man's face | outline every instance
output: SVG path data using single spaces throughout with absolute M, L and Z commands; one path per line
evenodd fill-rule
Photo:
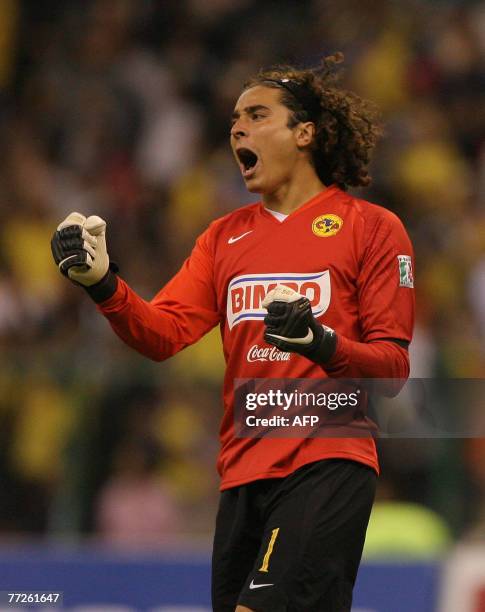
M 280 101 L 281 91 L 277 89 L 258 85 L 243 92 L 239 98 L 234 109 L 231 133 L 231 147 L 238 163 L 247 188 L 251 192 L 266 194 L 273 193 L 290 179 L 300 152 L 297 142 L 296 129 L 287 128 L 290 112 Z

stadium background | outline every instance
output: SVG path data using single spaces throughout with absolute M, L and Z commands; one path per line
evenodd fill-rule
M 122 345 L 83 294 L 60 277 L 51 259 L 49 244 L 54 227 L 73 209 L 107 219 L 109 255 L 120 264 L 121 274 L 143 297 L 150 298 L 178 268 L 200 231 L 214 218 L 255 199 L 245 189 L 228 147 L 229 116 L 245 79 L 261 67 L 277 62 L 317 63 L 322 56 L 340 49 L 346 55 L 344 84 L 379 104 L 387 130 L 374 158 L 372 188 L 360 194 L 397 212 L 410 232 L 416 251 L 417 325 L 411 349 L 412 376 L 427 378 L 485 378 L 485 98 L 484 94 L 485 4 L 473 2 L 409 0 L 270 1 L 236 0 L 51 0 L 44 2 L 0 0 L 0 394 L 0 532 L 4 562 L 9 548 L 23 543 L 115 546 L 118 550 L 207 551 L 217 503 L 216 455 L 223 364 L 217 331 L 165 364 L 153 364 Z M 379 492 L 379 520 L 374 527 L 366 557 L 443 559 L 458 542 L 485 543 L 485 439 L 463 440 L 390 439 L 381 443 L 382 475 Z

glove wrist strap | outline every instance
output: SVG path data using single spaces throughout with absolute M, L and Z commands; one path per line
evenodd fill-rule
M 336 350 L 337 344 L 337 336 L 334 330 L 325 326 L 319 326 L 318 336 L 317 333 L 315 340 L 309 348 L 306 354 L 307 357 L 319 365 L 325 365 L 333 356 Z
M 118 283 L 118 278 L 112 269 L 111 270 L 111 265 L 104 277 L 96 284 L 89 286 L 84 286 L 84 288 L 92 299 L 98 304 L 105 301 L 113 296 L 116 291 Z

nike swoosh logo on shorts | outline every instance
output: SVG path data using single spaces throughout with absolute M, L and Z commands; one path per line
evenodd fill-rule
M 254 580 L 252 580 L 249 586 L 249 587 L 251 590 L 263 587 L 273 586 L 274 584 L 275 583 L 261 584 L 254 584 Z
M 252 232 L 254 230 L 249 230 L 251 231 L 248 231 L 239 236 L 235 237 L 230 237 L 228 241 L 228 244 L 232 244 L 236 242 Z

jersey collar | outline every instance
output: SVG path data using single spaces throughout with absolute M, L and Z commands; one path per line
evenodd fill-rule
M 266 209 L 261 201 L 259 203 L 259 213 L 266 218 L 279 225 L 286 223 L 291 219 L 308 209 L 317 204 L 320 204 L 336 195 L 336 194 L 341 192 L 340 188 L 336 185 L 332 184 L 325 190 L 317 194 L 312 198 L 301 205 L 291 213 L 282 221 L 279 220 Z

